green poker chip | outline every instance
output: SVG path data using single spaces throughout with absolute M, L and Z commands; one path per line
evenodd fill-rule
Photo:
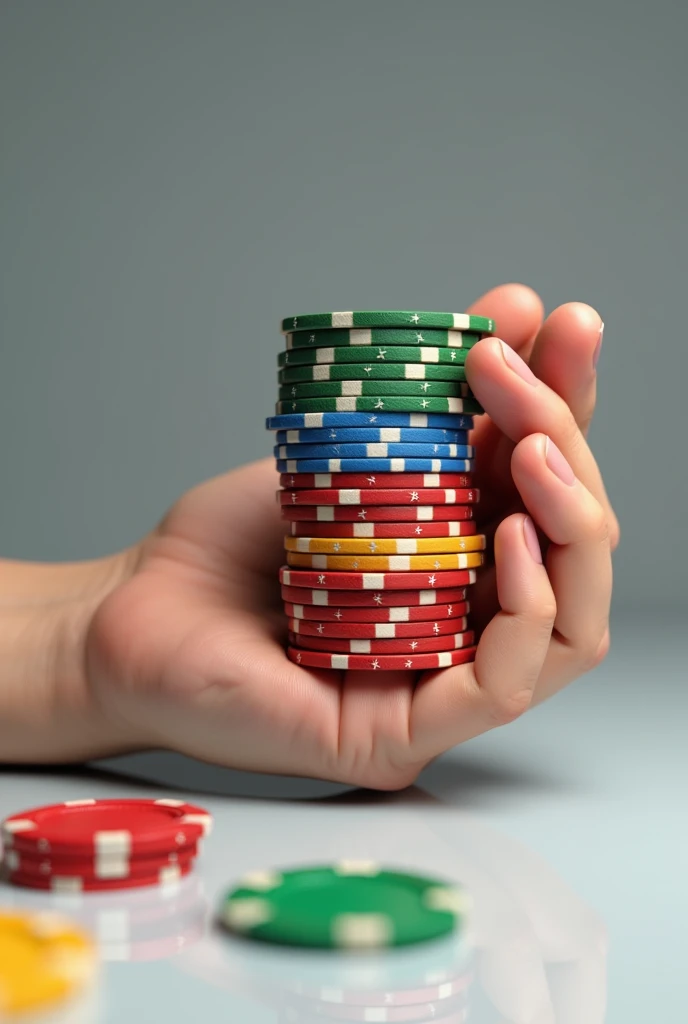
M 399 364 L 410 363 L 445 364 L 464 365 L 469 349 L 445 348 L 432 346 L 422 347 L 389 346 L 355 347 L 341 347 L 289 350 L 279 353 L 278 362 L 280 367 L 299 365 L 362 363 L 364 364 L 395 363 Z
M 457 380 L 462 381 L 466 380 L 464 365 L 411 363 L 382 363 L 319 364 L 289 367 L 279 371 L 278 379 L 281 384 L 302 383 L 320 381 L 366 380 L 435 380 L 446 381 Z
M 493 333 L 496 325 L 492 319 L 463 313 L 416 311 L 406 311 L 374 310 L 301 314 L 283 319 L 281 327 L 283 333 L 314 329 L 341 328 L 402 327 L 419 329 L 426 328 L 440 328 L 465 331 Z
M 225 897 L 220 910 L 220 920 L 229 930 L 262 942 L 298 947 L 364 950 L 401 946 L 433 940 L 450 934 L 460 926 L 468 909 L 467 893 L 459 887 L 433 878 L 387 869 L 374 862 L 345 862 L 284 871 L 256 871 L 247 876 Z
M 400 345 L 405 346 L 424 346 L 470 348 L 482 337 L 484 333 L 434 329 L 421 330 L 401 328 L 362 328 L 360 329 L 337 329 L 291 332 L 286 335 L 286 346 L 288 350 L 295 349 L 340 346 Z
M 407 396 L 370 397 L 366 396 L 354 397 L 323 397 L 279 401 L 274 409 L 277 416 L 294 413 L 363 412 L 381 413 L 386 412 L 477 414 L 484 412 L 482 407 L 474 398 Z
M 282 385 L 278 390 L 278 399 L 285 401 L 291 399 L 303 399 L 315 397 L 374 396 L 407 396 L 470 397 L 471 393 L 467 383 L 452 381 L 432 381 L 422 380 L 416 381 L 382 380 L 347 380 L 343 381 L 320 381 L 308 383 Z

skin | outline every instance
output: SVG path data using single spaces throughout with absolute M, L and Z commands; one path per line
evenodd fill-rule
M 609 648 L 608 620 L 612 585 L 611 554 L 619 540 L 619 527 L 585 437 L 594 410 L 596 376 L 592 359 L 602 332 L 600 316 L 586 304 L 570 303 L 556 309 L 543 324 L 543 304 L 530 288 L 510 283 L 485 294 L 468 312 L 494 317 L 506 344 L 530 382 L 509 367 L 498 339 L 484 339 L 471 351 L 466 366 L 469 383 L 488 414 L 478 419 L 471 441 L 477 448 L 478 485 L 482 490 L 480 521 L 494 551 L 470 595 L 480 639 L 474 663 L 425 674 L 304 670 L 287 660 L 284 651 L 286 629 L 277 577 L 286 529 L 275 500 L 278 478 L 272 460 L 261 461 L 209 481 L 183 495 L 153 532 L 128 551 L 96 563 L 64 567 L 11 567 L 0 603 L 10 625 L 11 646 L 0 652 L 0 758 L 9 761 L 72 760 L 128 750 L 166 748 L 239 769 L 325 778 L 383 790 L 408 787 L 427 763 L 449 748 L 498 725 L 506 724 L 600 663 Z M 550 438 L 550 463 L 559 449 L 571 482 L 565 482 L 549 468 L 545 450 Z M 36 688 L 52 714 L 37 711 Z M 17 685 L 16 665 L 26 665 L 26 679 Z M 530 516 L 541 538 L 542 563 Z

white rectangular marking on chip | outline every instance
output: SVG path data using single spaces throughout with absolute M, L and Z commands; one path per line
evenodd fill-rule
M 362 585 L 362 589 L 380 590 L 384 589 L 384 573 L 363 573 L 361 581 Z
M 372 331 L 369 329 L 355 329 L 350 331 L 349 339 L 350 345 L 354 346 L 358 345 L 367 346 L 372 344 Z
M 417 553 L 418 548 L 416 539 L 410 538 L 401 538 L 396 541 L 397 552 L 400 554 L 412 554 Z
M 398 428 L 393 428 L 380 428 L 380 440 L 389 443 L 397 443 L 401 441 L 401 430 Z
M 437 604 L 437 593 L 434 591 L 423 590 L 425 591 L 420 591 L 420 605 L 431 605 Z
M 335 349 L 331 347 L 329 348 L 321 348 L 316 350 L 316 357 L 317 363 L 333 363 L 335 360 Z
M 363 381 L 353 380 L 341 382 L 342 395 L 359 396 L 363 395 Z
M 353 397 L 336 397 L 335 402 L 337 411 L 356 411 L 356 399 Z
M 442 465 L 442 461 L 437 459 L 432 459 L 431 463 L 433 471 L 440 472 Z
M 353 311 L 339 311 L 331 313 L 331 324 L 333 328 L 350 328 L 354 326 L 354 316 Z
M 451 652 L 449 651 L 445 652 L 439 652 L 438 659 L 438 663 L 439 667 L 448 667 L 452 665 Z
M 332 668 L 339 669 L 348 669 L 349 663 L 349 659 L 348 655 L 342 654 L 335 654 L 331 656 L 331 664 Z
M 127 855 L 114 856 L 110 854 L 106 856 L 100 856 L 96 855 L 94 866 L 94 872 L 97 877 L 103 879 L 118 879 L 128 877 L 130 870 L 130 861 Z
M 297 540 L 297 546 L 296 550 L 299 552 L 309 552 L 310 548 L 310 539 L 303 537 L 299 537 Z
M 324 364 L 320 365 L 314 365 L 312 372 L 312 380 L 316 381 L 325 380 L 329 380 L 330 378 L 331 366 L 334 364 Z
M 393 639 L 396 635 L 395 624 L 387 622 L 388 623 L 375 623 L 375 637 L 378 639 Z
M 406 364 L 405 371 L 405 377 L 408 379 L 412 379 L 425 380 L 425 366 L 420 362 L 418 363 L 412 363 Z
M 361 504 L 361 493 L 360 489 L 345 489 L 337 491 L 337 494 L 339 503 L 343 505 L 357 505 Z
M 304 413 L 304 424 L 306 428 L 323 428 L 324 413 Z
M 395 458 L 390 460 L 390 467 L 392 472 L 402 472 L 405 470 L 405 466 L 406 460 L 402 458 Z
M 330 506 L 317 506 L 317 521 L 323 521 L 332 522 L 335 520 L 334 507 Z
M 286 439 L 287 443 L 299 443 L 300 439 L 300 431 L 296 430 L 287 430 L 286 435 Z
M 460 525 L 457 523 L 450 523 L 448 532 L 449 536 L 460 536 L 461 534 Z
M 425 521 L 426 520 L 433 520 L 433 506 L 419 506 L 416 510 L 416 519 Z
M 427 414 L 410 413 L 409 418 L 409 424 L 414 427 L 428 427 L 428 418 Z
M 423 487 L 430 488 L 439 487 L 440 482 L 440 478 L 439 474 L 423 474 Z
M 336 473 L 341 472 L 341 459 L 328 459 L 328 467 L 331 472 Z
M 354 639 L 350 641 L 351 653 L 358 654 L 369 654 L 371 651 L 371 645 L 369 640 Z
M 313 554 L 312 557 L 312 567 L 320 569 L 328 569 L 328 556 L 321 554 Z
M 131 852 L 132 839 L 131 832 L 124 830 L 110 831 L 106 831 L 96 832 L 94 836 L 93 841 L 96 859 L 106 856 L 112 857 L 114 852 L 123 856 L 129 856 Z
M 456 490 L 452 489 L 444 490 L 445 502 L 448 504 L 456 504 Z
M 439 348 L 427 346 L 429 347 L 421 347 L 421 358 L 423 363 L 435 363 L 439 362 Z
M 298 605 L 292 605 L 292 611 L 293 617 L 299 619 L 304 619 L 304 606 Z
M 402 607 L 397 608 L 393 607 L 389 609 L 389 614 L 390 622 L 409 622 L 410 617 L 408 608 Z
M 332 478 L 331 474 L 314 474 L 314 486 L 317 490 L 321 488 L 326 489 L 332 487 Z
M 447 332 L 448 340 L 448 347 L 460 348 L 463 347 L 462 339 L 462 335 L 460 331 L 454 331 L 450 330 Z
M 353 536 L 367 538 L 375 536 L 375 523 L 354 523 Z
M 454 313 L 452 316 L 454 329 L 463 330 L 469 330 L 470 324 L 469 315 Z
M 409 556 L 403 555 L 393 555 L 388 557 L 388 565 L 390 571 L 410 571 L 411 568 Z
M 291 585 L 290 576 L 290 570 L 284 570 L 282 577 L 282 583 L 287 586 Z
M 297 460 L 291 459 L 287 461 L 286 471 L 289 473 L 297 473 L 298 471 Z
M 329 602 L 328 597 L 328 592 L 323 590 L 311 590 L 312 604 L 315 606 L 328 606 Z
M 386 458 L 388 454 L 388 447 L 387 443 L 379 442 L 381 443 L 372 443 L 366 444 L 366 457 L 371 458 Z

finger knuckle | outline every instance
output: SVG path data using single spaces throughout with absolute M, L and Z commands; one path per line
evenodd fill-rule
M 524 687 L 514 692 L 490 696 L 488 708 L 489 716 L 492 723 L 496 726 L 508 725 L 522 716 L 529 708 L 532 702 L 533 694 L 533 688 Z
M 598 634 L 590 643 L 583 646 L 579 652 L 579 662 L 581 666 L 582 672 L 590 672 L 599 666 L 605 659 L 609 652 L 611 644 L 610 629 L 607 625 L 602 634 L 601 639 Z

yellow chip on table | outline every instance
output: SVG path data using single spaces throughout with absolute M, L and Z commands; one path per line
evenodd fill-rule
M 0 1016 L 17 1014 L 34 1009 L 47 1008 L 77 993 L 91 981 L 96 972 L 96 948 L 89 936 L 59 914 L 0 910 Z

